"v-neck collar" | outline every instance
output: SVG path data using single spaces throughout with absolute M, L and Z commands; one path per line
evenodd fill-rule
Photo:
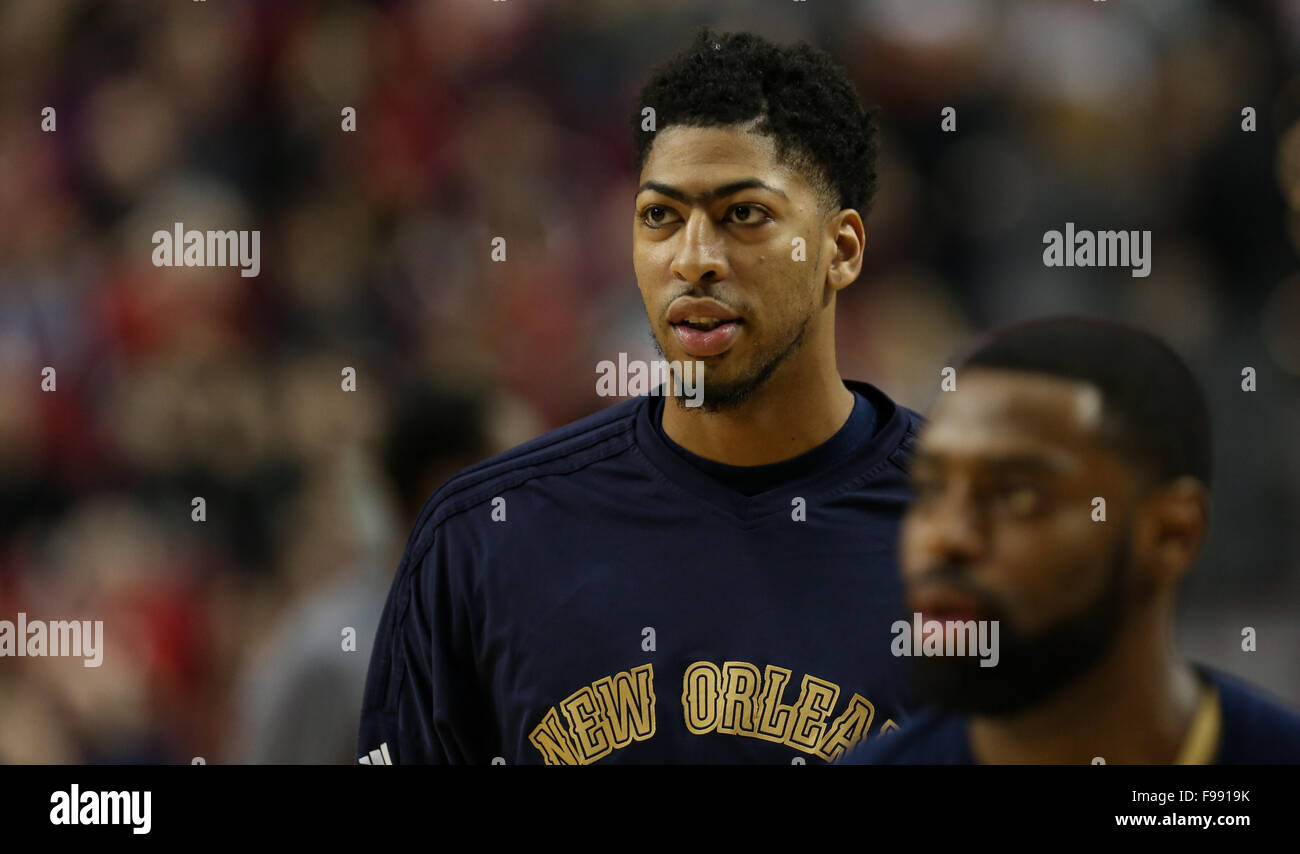
M 635 428 L 636 446 L 665 478 L 691 497 L 707 503 L 745 525 L 752 525 L 776 513 L 789 514 L 792 496 L 800 496 L 806 499 L 847 488 L 870 479 L 891 457 L 909 450 L 916 428 L 906 411 L 872 384 L 854 380 L 841 380 L 846 387 L 863 395 L 875 407 L 877 430 L 866 445 L 848 458 L 834 461 L 830 465 L 810 471 L 804 476 L 753 496 L 745 496 L 691 465 L 664 442 L 652 420 L 661 415 L 664 398 L 649 397 L 637 414 Z

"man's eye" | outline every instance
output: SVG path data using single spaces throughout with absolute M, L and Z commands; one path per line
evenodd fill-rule
M 746 214 L 737 220 L 741 224 L 756 224 L 764 221 L 770 219 L 764 209 L 755 205 L 749 204 L 739 204 L 732 207 L 728 213 L 743 212 Z
M 641 213 L 641 220 L 648 226 L 652 228 L 661 226 L 668 221 L 665 217 L 672 212 L 671 209 L 661 205 L 648 205 Z
M 1002 487 L 997 494 L 997 500 L 1011 515 L 1025 515 L 1033 513 L 1041 508 L 1045 496 L 1039 488 L 1023 485 Z

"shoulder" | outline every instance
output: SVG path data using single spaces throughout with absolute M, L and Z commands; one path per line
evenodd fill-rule
M 965 718 L 946 715 L 928 709 L 907 720 L 900 729 L 870 739 L 854 750 L 839 763 L 845 765 L 893 764 L 969 764 L 968 736 Z
M 895 414 L 914 430 L 924 424 L 926 418 L 917 411 L 899 403 L 881 388 L 862 380 L 844 379 L 844 384 L 851 390 L 861 395 L 871 402 L 882 422 L 888 422 Z
M 406 551 L 417 562 L 430 545 L 435 533 L 471 509 L 483 506 L 532 481 L 548 477 L 599 477 L 591 470 L 594 465 L 625 453 L 634 443 L 634 425 L 641 408 L 648 404 L 646 397 L 625 400 L 466 468 L 444 482 L 426 501 L 411 532 Z
M 1300 714 L 1258 687 L 1225 672 L 1203 665 L 1195 665 L 1197 670 L 1212 681 L 1218 688 L 1222 718 L 1222 731 L 1217 762 L 1224 764 L 1300 764 Z
M 892 442 L 894 446 L 888 456 L 888 460 L 904 472 L 909 472 L 918 436 L 925 426 L 926 420 L 919 412 L 897 402 L 881 389 L 865 381 L 845 379 L 845 385 L 868 400 L 875 409 L 877 417 L 877 441 Z

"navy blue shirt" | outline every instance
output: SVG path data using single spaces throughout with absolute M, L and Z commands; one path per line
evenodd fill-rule
M 858 450 L 873 438 L 876 424 L 875 407 L 860 393 L 854 391 L 854 406 L 846 423 L 831 439 L 795 458 L 767 465 L 751 466 L 737 466 L 725 464 L 696 455 L 675 442 L 663 430 L 661 416 L 663 404 L 662 398 L 658 398 L 651 413 L 651 419 L 661 439 L 680 456 L 702 471 L 747 496 L 752 496 L 796 479 L 806 471 L 827 468 Z
M 358 751 L 364 762 L 516 764 L 665 763 L 826 763 L 890 725 L 906 702 L 904 665 L 890 653 L 890 624 L 903 609 L 896 555 L 898 526 L 911 493 L 905 475 L 921 417 L 867 383 L 844 381 L 864 401 L 836 435 L 783 470 L 781 482 L 749 496 L 693 464 L 656 429 L 665 400 L 652 396 L 629 399 L 479 464 L 450 479 L 426 503 L 409 539 L 381 617 L 363 699 Z
M 1225 673 L 1201 664 L 1193 664 L 1199 678 L 1215 685 L 1219 695 L 1221 727 L 1214 763 L 1226 765 L 1249 764 L 1300 764 L 1300 715 L 1245 682 Z M 943 715 L 929 708 L 921 712 L 900 729 L 855 750 L 839 764 L 852 765 L 876 764 L 963 765 L 977 764 L 970 744 L 967 717 Z

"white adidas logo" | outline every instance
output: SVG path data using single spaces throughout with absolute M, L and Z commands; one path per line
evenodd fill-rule
M 378 749 L 371 750 L 368 755 L 362 756 L 358 758 L 358 763 L 366 765 L 393 765 L 386 742 L 383 742 Z

